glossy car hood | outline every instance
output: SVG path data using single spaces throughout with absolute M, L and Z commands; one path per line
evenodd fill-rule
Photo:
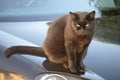
M 25 40 L 13 35 L 3 31 L 0 31 L 0 56 L 1 56 L 0 60 L 1 58 L 0 62 L 1 66 L 0 64 L 0 68 L 10 70 L 8 71 L 13 71 L 18 72 L 30 78 L 31 79 L 33 79 L 37 74 L 47 71 L 52 71 L 67 72 L 68 74 L 68 71 L 64 69 L 61 65 L 55 64 L 50 62 L 44 58 L 40 57 L 33 56 L 27 55 L 14 55 L 9 58 L 10 59 L 5 58 L 4 53 L 5 49 L 11 46 L 18 45 L 37 46 L 39 45 L 36 45 L 30 42 Z M 78 75 L 88 79 L 97 80 L 104 80 L 103 78 L 93 72 L 88 69 L 87 68 L 88 72 L 87 70 L 84 75 Z

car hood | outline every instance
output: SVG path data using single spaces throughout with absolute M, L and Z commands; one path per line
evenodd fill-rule
M 37 74 L 47 71 L 54 71 L 63 72 L 67 72 L 67 70 L 63 69 L 63 67 L 61 65 L 55 64 L 52 63 L 47 60 L 46 59 L 46 58 L 39 57 L 28 55 L 15 55 L 10 57 L 9 59 L 5 58 L 4 53 L 4 52 L 8 47 L 18 45 L 33 46 L 39 47 L 39 46 L 34 44 L 30 42 L 25 40 L 13 35 L 3 31 L 0 31 L 0 53 L 3 53 L 1 54 L 0 54 L 2 57 L 0 61 L 0 64 L 4 64 L 2 65 L 4 66 L 0 65 L 0 68 L 10 70 L 8 71 L 13 71 L 18 72 L 28 77 L 30 78 L 28 79 L 33 79 Z M 95 73 L 88 69 L 87 70 L 84 75 L 78 75 L 88 79 L 97 80 L 104 80 L 104 79 Z M 25 70 L 22 70 L 23 69 Z

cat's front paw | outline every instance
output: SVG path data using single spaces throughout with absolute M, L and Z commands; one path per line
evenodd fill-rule
M 79 72 L 84 74 L 86 70 L 85 68 L 79 68 Z
M 69 69 L 69 65 L 68 62 L 64 62 L 63 65 L 66 69 Z
M 69 68 L 72 73 L 78 73 L 79 72 L 75 67 L 71 67 Z

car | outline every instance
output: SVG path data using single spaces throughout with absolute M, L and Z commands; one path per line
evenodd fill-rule
M 103 78 L 91 71 L 90 70 L 86 71 L 86 73 L 85 74 L 80 76 L 71 74 L 70 75 L 69 71 L 62 67 L 62 65 L 52 63 L 44 58 L 40 57 L 33 56 L 27 55 L 14 55 L 9 58 L 6 58 L 4 54 L 5 50 L 9 47 L 15 45 L 20 45 L 35 46 L 39 46 L 37 45 L 36 45 L 30 42 L 18 37 L 6 32 L 2 31 L 0 31 L 1 38 L 0 41 L 1 41 L 0 48 L 0 54 L 1 52 L 0 57 L 1 57 L 0 60 L 0 69 L 5 70 L 12 72 L 15 72 L 21 74 L 25 76 L 30 80 L 47 80 L 51 79 L 52 80 L 54 77 L 57 80 L 68 80 L 66 79 L 73 80 L 88 80 L 86 79 L 104 80 L 104 78 Z
M 119 14 L 119 0 L 105 0 L 107 1 L 101 0 L 102 1 L 96 0 L 83 0 L 85 1 L 80 0 L 76 1 L 72 0 L 68 2 L 69 1 L 65 1 L 61 0 L 62 1 L 48 0 L 43 1 L 41 0 L 31 0 L 27 1 L 15 1 L 11 2 L 7 1 L 0 1 L 1 6 L 0 9 L 0 73 L 5 72 L 9 73 L 13 73 L 22 75 L 30 80 L 43 80 L 48 79 L 52 80 L 56 79 L 61 80 L 59 79 L 67 80 L 67 78 L 72 80 L 83 80 L 91 79 L 94 80 L 118 80 L 120 79 L 119 74 L 119 66 L 120 68 L 119 59 L 120 55 L 118 54 L 120 51 L 119 40 L 120 42 L 119 33 L 120 35 L 119 24 L 120 19 Z M 84 75 L 75 75 L 70 73 L 66 70 L 60 65 L 49 62 L 46 58 L 28 55 L 18 55 L 16 54 L 10 57 L 11 58 L 6 58 L 4 54 L 5 50 L 9 47 L 16 45 L 40 46 L 41 47 L 42 46 L 47 33 L 47 29 L 48 29 L 50 23 L 61 16 L 69 13 L 69 11 L 85 11 L 89 12 L 94 9 L 95 9 L 96 13 L 96 17 L 95 21 L 96 25 L 95 34 L 93 39 L 90 45 L 88 50 L 87 55 L 84 61 L 87 70 Z

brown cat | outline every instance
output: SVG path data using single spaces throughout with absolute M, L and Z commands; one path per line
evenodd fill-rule
M 56 20 L 57 21 L 52 22 L 48 30 L 48 33 L 46 39 L 44 43 L 43 48 L 39 47 L 20 46 L 14 46 L 7 49 L 5 53 L 6 57 L 10 57 L 11 55 L 16 53 L 19 54 L 27 54 L 39 56 L 47 57 L 51 62 L 63 64 L 64 67 L 70 69 L 71 72 L 76 73 L 80 71 L 81 72 L 85 72 L 85 66 L 83 64 L 83 60 L 86 54 L 87 49 L 92 39 L 94 32 L 94 23 L 95 11 L 93 11 L 89 13 L 85 12 L 75 12 L 77 13 L 70 12 L 70 14 L 68 15 L 63 16 Z M 18 52 L 20 53 L 17 53 Z

